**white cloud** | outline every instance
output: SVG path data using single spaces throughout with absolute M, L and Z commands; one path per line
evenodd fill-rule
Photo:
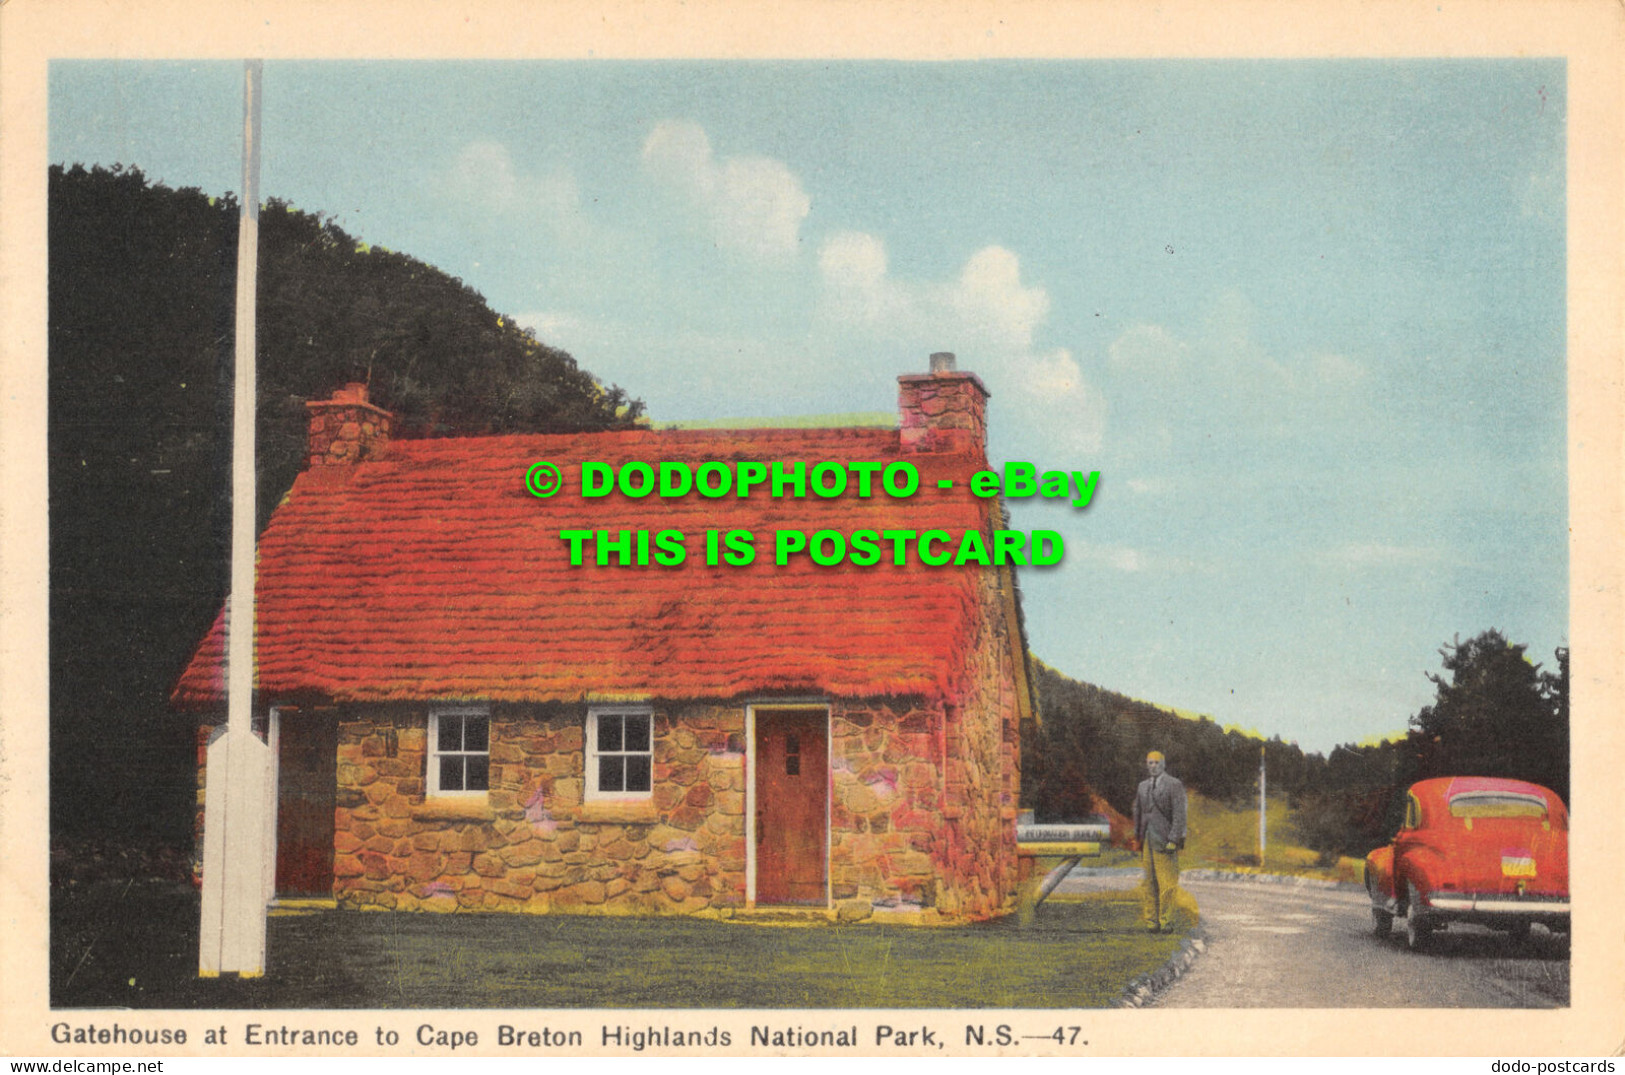
M 1077 394 L 1085 390 L 1086 384 L 1081 370 L 1068 349 L 1057 349 L 1041 356 L 1032 356 L 1024 368 L 1026 385 L 1036 394 L 1046 396 L 1065 396 Z
M 656 125 L 644 143 L 642 157 L 645 169 L 702 194 L 708 186 L 713 165 L 711 145 L 705 131 L 697 124 L 689 122 L 665 121 Z
M 645 171 L 652 177 L 671 186 L 705 214 L 715 242 L 723 248 L 764 262 L 792 258 L 799 250 L 801 225 L 810 211 L 811 202 L 793 171 L 782 161 L 757 155 L 716 159 L 705 130 L 693 122 L 668 120 L 658 123 L 645 141 L 641 155 Z
M 567 172 L 559 171 L 544 175 L 526 173 L 517 168 L 507 147 L 496 141 L 476 140 L 466 144 L 444 170 L 431 181 L 437 192 L 458 210 L 505 220 L 515 217 L 545 222 L 557 232 L 581 224 L 581 196 L 574 177 Z
M 985 341 L 996 350 L 1024 350 L 1031 347 L 1034 331 L 1047 317 L 1049 310 L 1049 295 L 1042 287 L 1026 287 L 1021 283 L 1019 260 L 1015 254 L 1000 246 L 989 246 L 975 253 L 965 264 L 958 279 L 949 291 L 948 301 L 957 314 L 960 326 L 971 338 Z
M 1159 324 L 1134 324 L 1124 330 L 1108 347 L 1108 359 L 1114 369 L 1127 373 L 1156 376 L 1177 374 L 1182 367 L 1189 349 L 1189 345 Z
M 1031 350 L 1035 332 L 1048 316 L 1050 301 L 1046 289 L 1021 283 L 1019 257 L 1003 247 L 989 246 L 973 253 L 953 279 L 946 281 L 906 281 L 889 276 L 885 243 L 875 235 L 846 230 L 830 236 L 822 243 L 818 260 L 826 313 L 832 318 L 887 330 L 893 335 L 930 333 L 937 341 L 950 340 L 964 351 L 1000 354 L 1022 353 Z
M 1046 426 L 1057 448 L 1079 461 L 1101 451 L 1107 420 L 1107 407 L 1104 397 L 1088 379 L 1069 349 L 1059 348 L 1044 353 L 1022 352 L 1010 355 L 1004 360 L 1008 372 L 1006 378 L 1019 400 L 1027 422 L 1036 420 Z
M 825 240 L 819 252 L 818 269 L 825 291 L 824 300 L 829 311 L 840 320 L 866 325 L 873 325 L 915 316 L 907 307 L 907 301 L 887 279 L 887 256 L 883 242 L 873 235 L 859 232 L 840 232 Z
M 462 201 L 493 210 L 501 210 L 511 207 L 518 198 L 519 182 L 506 147 L 496 142 L 478 141 L 465 146 L 452 164 L 447 177 L 448 191 Z
M 1198 318 L 1196 330 L 1185 337 L 1160 324 L 1136 323 L 1125 327 L 1107 347 L 1106 382 L 1112 405 L 1112 426 L 1124 439 L 1116 446 L 1142 458 L 1176 453 L 1184 457 L 1251 459 L 1264 443 L 1295 439 L 1307 444 L 1323 443 L 1327 430 L 1369 419 L 1369 369 L 1347 355 L 1329 351 L 1303 351 L 1284 356 L 1273 355 L 1253 334 L 1256 311 L 1244 294 L 1229 289 L 1214 296 Z
M 996 394 L 1008 391 L 1017 396 L 1026 425 L 1041 424 L 1056 443 L 1073 453 L 1098 451 L 1104 426 L 1105 405 L 1070 349 L 1036 349 L 1034 341 L 1050 313 L 1050 297 L 1045 287 L 1023 283 L 1018 255 L 996 244 L 975 251 L 952 277 L 944 280 L 907 280 L 891 275 L 884 241 L 873 234 L 848 230 L 828 237 L 820 248 L 821 313 L 829 333 L 854 337 L 862 348 L 920 355 L 951 346 L 961 357 L 961 368 L 975 370 Z

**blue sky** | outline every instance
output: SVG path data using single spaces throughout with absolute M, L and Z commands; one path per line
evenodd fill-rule
M 413 254 L 455 275 L 600 376 L 644 399 L 656 420 L 894 410 L 896 374 L 923 371 L 929 351 L 950 350 L 990 388 L 990 456 L 1102 473 L 1091 507 L 1014 503 L 1015 526 L 1061 530 L 1067 559 L 1022 581 L 1032 647 L 1045 661 L 1082 680 L 1318 748 L 1398 730 L 1430 698 L 1441 644 L 1497 626 L 1547 664 L 1568 635 L 1565 356 L 1565 71 L 1562 61 L 1151 61 L 266 63 L 263 193 L 330 216 L 362 240 Z M 51 161 L 137 165 L 153 180 L 220 193 L 239 187 L 241 67 L 237 63 L 55 62 L 49 104 Z

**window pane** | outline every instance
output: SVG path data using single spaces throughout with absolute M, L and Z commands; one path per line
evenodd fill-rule
M 599 790 L 604 792 L 625 790 L 624 780 L 623 757 L 616 755 L 599 757 Z
M 625 731 L 625 751 L 648 751 L 650 747 L 650 731 L 651 717 L 647 715 L 629 715 L 624 717 Z
M 651 790 L 651 774 L 650 757 L 645 754 L 632 754 L 625 756 L 626 773 L 625 790 L 631 792 L 646 792 Z
M 485 717 L 465 717 L 464 722 L 464 737 L 463 750 L 470 752 L 488 752 L 489 736 L 489 719 Z
M 1453 817 L 1545 817 L 1547 812 L 1545 801 L 1537 797 L 1512 793 L 1466 793 L 1452 797 L 1449 802 L 1449 810 Z
M 461 750 L 461 740 L 462 718 L 457 716 L 443 716 L 438 717 L 438 726 L 437 749 L 442 752 Z
M 440 757 L 440 769 L 438 790 L 451 791 L 463 790 L 463 773 L 464 761 L 462 757 L 454 755 Z
M 799 776 L 801 771 L 799 754 L 786 754 L 786 775 L 793 776 Z
M 466 781 L 464 790 L 488 790 L 489 757 L 485 755 L 470 755 L 465 758 Z
M 600 715 L 597 719 L 598 728 L 597 735 L 597 750 L 602 751 L 618 751 L 622 749 L 622 730 L 621 717 L 617 715 Z

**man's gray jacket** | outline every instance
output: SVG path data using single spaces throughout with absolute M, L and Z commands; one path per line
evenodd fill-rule
M 1143 844 L 1148 841 L 1156 850 L 1162 850 L 1170 841 L 1183 848 L 1186 836 L 1186 792 L 1181 782 L 1165 772 L 1155 779 L 1155 791 L 1152 778 L 1142 781 L 1138 787 L 1133 812 L 1135 838 Z

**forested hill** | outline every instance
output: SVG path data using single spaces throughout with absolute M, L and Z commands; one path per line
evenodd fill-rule
M 49 178 L 49 375 L 50 627 L 53 825 L 67 831 L 186 814 L 166 809 L 194 794 L 184 726 L 167 710 L 166 693 L 223 600 L 226 573 L 237 202 L 148 182 L 139 169 L 51 168 Z M 518 431 L 557 432 L 626 427 L 643 407 L 492 310 L 473 288 L 412 257 L 363 244 L 330 221 L 272 199 L 261 213 L 258 284 L 258 513 L 261 526 L 301 468 L 309 398 L 325 398 L 346 381 L 368 381 L 373 401 L 399 415 L 405 436 Z
M 1169 770 L 1189 787 L 1215 799 L 1234 801 L 1256 794 L 1261 747 L 1267 754 L 1269 788 L 1287 795 L 1302 789 L 1319 755 L 1307 755 L 1294 743 L 1260 738 L 1224 728 L 1208 717 L 1186 718 L 1166 709 L 1070 678 L 1034 658 L 1042 718 L 1042 727 L 1029 727 L 1023 740 L 1023 805 L 1037 810 L 1041 818 L 1062 818 L 1086 812 L 1080 788 L 1093 789 L 1117 810 L 1129 814 L 1138 782 L 1144 778 L 1144 758 L 1150 750 L 1160 750 L 1169 758 Z
M 1237 803 L 1256 794 L 1260 749 L 1266 754 L 1269 793 L 1289 799 L 1299 841 L 1326 854 L 1360 854 L 1389 839 L 1397 828 L 1405 789 L 1419 779 L 1451 775 L 1499 776 L 1530 780 L 1569 798 L 1569 670 L 1567 649 L 1556 650 L 1556 669 L 1548 672 L 1527 657 L 1526 648 L 1491 628 L 1468 640 L 1448 642 L 1438 651 L 1444 673 L 1426 672 L 1424 655 L 1418 654 L 1418 668 L 1436 684 L 1436 700 L 1412 715 L 1407 733 L 1376 745 L 1339 745 L 1327 756 L 1301 751 L 1297 744 L 1224 730 L 1208 717 L 1193 719 L 1069 678 L 1035 660 L 1043 724 L 1023 731 L 1022 805 L 1037 810 L 1041 820 L 1067 820 L 1091 813 L 1092 791 L 1122 813 L 1129 814 L 1147 751 L 1160 749 L 1168 758 L 1170 772 L 1210 798 Z

